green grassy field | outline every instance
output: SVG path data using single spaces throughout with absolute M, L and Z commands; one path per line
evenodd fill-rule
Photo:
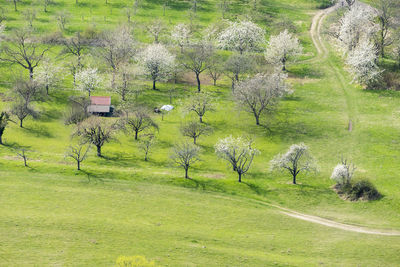
M 216 111 L 205 115 L 205 122 L 214 128 L 214 134 L 199 139 L 203 159 L 190 170 L 191 181 L 183 179 L 183 170 L 173 167 L 168 158 L 171 147 L 181 136 L 178 129 L 181 122 L 195 117 L 182 115 L 182 104 L 188 91 L 196 91 L 195 86 L 188 81 L 176 85 L 179 93 L 172 101 L 176 108 L 162 120 L 156 117 L 160 127 L 157 146 L 146 163 L 132 137 L 119 132 L 117 140 L 103 147 L 104 158 L 97 158 L 93 150 L 80 172 L 75 171 L 75 165 L 64 157 L 73 127 L 64 125 L 62 120 L 68 95 L 73 94 L 71 77 L 60 88 L 52 91 L 49 101 L 37 105 L 42 114 L 38 120 L 27 119 L 23 130 L 12 123 L 3 136 L 6 146 L 0 147 L 0 265 L 10 266 L 33 265 L 111 265 L 119 255 L 143 255 L 160 265 L 181 266 L 396 266 L 399 261 L 400 237 L 383 237 L 347 232 L 289 218 L 270 207 L 250 202 L 256 199 L 341 222 L 383 229 L 400 229 L 400 192 L 399 167 L 396 160 L 400 155 L 398 138 L 400 114 L 400 93 L 391 91 L 367 91 L 352 83 L 339 56 L 327 42 L 330 52 L 327 58 L 314 58 L 316 52 L 308 32 L 312 17 L 320 3 L 312 0 L 284 1 L 267 1 L 263 0 L 254 19 L 270 33 L 274 32 L 274 24 L 283 15 L 293 20 L 305 50 L 304 59 L 288 67 L 294 94 L 283 99 L 275 115 L 262 118 L 262 126 L 256 126 L 253 118 L 233 103 L 228 80 L 223 80 L 217 88 L 205 81 L 204 90 L 211 93 L 217 101 Z M 49 33 L 57 29 L 52 17 L 57 9 L 68 9 L 73 17 L 66 34 L 95 25 L 99 30 L 112 27 L 126 20 L 122 12 L 123 1 L 112 1 L 106 6 L 104 1 L 82 2 L 78 8 L 70 1 L 57 1 L 57 5 L 50 5 L 48 15 L 40 11 L 33 27 L 40 33 Z M 341 200 L 331 188 L 333 182 L 328 178 L 343 154 L 358 166 L 357 176 L 370 179 L 384 196 L 381 200 L 370 202 L 350 202 Z M 248 133 L 254 137 L 256 146 L 261 152 L 242 184 L 224 162 L 216 158 L 213 147 L 218 139 L 231 134 L 237 136 Z M 299 142 L 305 142 L 318 160 L 320 173 L 299 177 L 299 185 L 291 185 L 287 174 L 270 173 L 268 161 L 276 154 Z M 164 18 L 161 2 L 145 0 L 134 19 L 138 26 L 136 32 L 139 40 L 146 42 L 150 40 L 140 25 L 158 15 L 170 23 L 188 22 L 186 1 L 168 7 Z M 1 109 L 11 104 L 7 92 L 12 85 L 13 73 L 22 71 L 19 67 L 0 64 Z M 222 17 L 215 1 L 203 1 L 200 5 L 196 22 L 203 28 Z M 148 90 L 138 99 L 151 107 L 169 103 L 168 90 L 173 85 L 165 83 L 159 85 L 160 91 Z M 20 12 L 14 12 L 11 3 L 7 3 L 7 31 L 23 25 Z M 229 16 L 233 18 L 249 8 L 250 3 L 235 2 Z M 25 168 L 15 152 L 20 147 L 28 148 L 29 168 Z M 55 58 L 61 49 L 55 46 L 49 55 Z M 110 95 L 106 86 L 95 95 Z M 355 127 L 351 133 L 347 129 L 350 117 Z M 30 2 L 21 2 L 18 10 L 28 8 Z M 113 104 L 118 104 L 118 97 L 112 93 Z M 150 88 L 150 82 L 143 85 Z

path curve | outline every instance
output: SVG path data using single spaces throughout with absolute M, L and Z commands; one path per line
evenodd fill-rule
M 305 214 L 259 200 L 250 200 L 253 202 L 275 208 L 282 214 L 298 219 L 321 225 L 346 231 L 366 234 L 386 236 L 400 236 L 400 231 L 396 230 L 382 229 L 373 229 L 366 227 L 353 225 L 342 223 L 316 216 Z M 322 23 L 327 16 L 338 8 L 340 4 L 338 4 L 329 8 L 319 11 L 313 18 L 310 32 L 312 40 L 317 50 L 319 59 L 327 59 L 329 52 L 322 39 L 321 34 Z M 338 69 L 336 68 L 329 61 L 329 64 L 340 81 L 344 93 L 346 97 L 347 107 L 349 111 L 349 118 L 351 121 L 352 114 L 351 110 L 353 106 L 347 95 L 345 80 Z M 219 196 L 225 198 L 225 197 Z

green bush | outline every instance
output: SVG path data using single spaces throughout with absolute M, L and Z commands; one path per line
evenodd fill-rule
M 354 201 L 363 200 L 368 201 L 380 199 L 382 196 L 371 182 L 365 179 L 359 179 L 361 180 L 354 181 L 341 185 L 337 184 L 336 186 L 335 184 L 335 189 L 337 190 L 338 194 L 343 196 L 347 199 Z

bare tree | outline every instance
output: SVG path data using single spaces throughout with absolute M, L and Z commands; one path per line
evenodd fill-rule
M 199 118 L 200 123 L 204 122 L 203 121 L 203 118 L 206 112 L 209 111 L 213 111 L 214 109 L 214 104 L 212 100 L 212 97 L 207 93 L 201 92 L 203 93 L 198 93 L 194 94 L 190 97 L 189 97 L 185 103 L 184 110 L 187 112 L 193 112 L 197 114 Z
M 22 13 L 24 14 L 22 14 L 24 18 L 28 23 L 31 28 L 33 27 L 33 22 L 36 18 L 36 14 L 37 14 L 36 10 L 33 8 L 29 8 L 25 9 Z
M 207 135 L 211 133 L 212 132 L 212 128 L 211 127 L 198 122 L 192 121 L 194 122 L 190 122 L 182 124 L 180 128 L 182 135 L 188 137 L 193 138 L 193 143 L 196 144 L 197 139 L 202 135 Z
M 42 97 L 43 93 L 43 91 L 39 83 L 35 80 L 30 80 L 17 79 L 17 80 L 14 87 L 13 88 L 13 94 L 18 98 L 16 99 L 21 99 L 26 106 L 30 106 L 28 105 L 33 101 L 38 100 Z
M 201 149 L 197 146 L 193 144 L 189 143 L 180 143 L 182 144 L 177 144 L 173 147 L 172 152 L 170 157 L 173 162 L 184 169 L 185 171 L 185 178 L 189 180 L 188 172 L 189 168 L 196 162 L 200 160 L 199 154 L 200 150 Z
M 195 73 L 197 84 L 198 93 L 201 91 L 201 84 L 200 75 L 203 71 L 207 70 L 209 66 L 208 63 L 210 59 L 214 53 L 214 49 L 212 45 L 208 43 L 202 42 L 190 45 L 189 48 L 184 51 L 182 63 L 184 67 L 190 70 Z
M 396 0 L 374 0 L 376 6 L 378 10 L 379 33 L 378 31 L 379 38 L 378 43 L 379 41 L 379 47 L 381 56 L 385 58 L 385 48 L 393 43 L 393 39 L 391 37 L 390 30 L 394 25 L 396 16 L 398 17 L 399 8 L 396 8 L 398 4 Z
M 225 74 L 231 79 L 232 83 L 231 89 L 233 92 L 235 88 L 235 84 L 239 82 L 241 78 L 239 77 L 242 75 L 246 73 L 251 69 L 253 65 L 253 60 L 252 62 L 251 58 L 246 55 L 242 54 L 234 54 L 230 56 L 225 64 Z
M 64 115 L 64 123 L 67 125 L 74 124 L 76 125 L 83 121 L 89 117 L 88 108 L 90 104 L 90 100 L 87 97 L 83 96 L 70 96 L 69 99 L 69 107 L 67 111 Z
M 251 113 L 253 114 L 256 120 L 256 124 L 260 126 L 260 115 L 267 110 L 274 106 L 279 98 L 290 92 L 288 87 L 285 82 L 287 75 L 283 74 L 284 73 L 278 71 L 274 73 L 266 75 L 267 74 L 258 74 L 254 77 L 245 81 L 241 82 L 237 87 L 235 91 L 235 98 L 239 105 L 239 106 L 244 107 Z
M 47 7 L 53 3 L 53 0 L 41 0 L 37 1 L 43 6 L 43 10 L 44 12 L 48 12 Z
M 17 8 L 17 3 L 21 1 L 22 0 L 8 0 L 6 1 L 13 2 L 14 6 L 14 10 L 17 11 L 18 11 Z
M 222 62 L 222 58 L 217 56 L 213 56 L 209 63 L 208 73 L 209 75 L 213 80 L 213 85 L 216 86 L 217 80 L 222 76 L 223 72 Z
M 221 10 L 222 18 L 225 19 L 225 15 L 230 9 L 231 1 L 227 0 L 220 0 L 219 4 L 218 5 L 219 9 Z
M 30 31 L 25 29 L 18 29 L 14 31 L 10 41 L 10 45 L 4 46 L 3 51 L 4 56 L 0 56 L 0 60 L 6 62 L 13 64 L 17 64 L 28 70 L 30 75 L 30 78 L 33 79 L 33 74 L 34 70 L 39 64 L 43 58 L 45 54 L 50 48 L 43 48 L 42 49 L 43 45 L 33 38 Z
M 138 137 L 139 133 L 145 131 L 145 130 L 154 129 L 158 130 L 158 126 L 153 120 L 147 111 L 143 108 L 139 108 L 132 112 L 132 114 L 128 114 L 125 118 L 122 119 L 122 123 L 125 130 L 133 132 L 135 135 L 135 140 L 138 140 Z
M 71 17 L 71 14 L 66 10 L 61 10 L 56 13 L 55 18 L 58 24 L 61 31 L 64 31 L 67 23 L 68 23 Z
M 148 157 L 153 146 L 155 145 L 156 141 L 154 134 L 147 134 L 141 139 L 139 143 L 139 147 L 144 153 L 144 160 L 147 161 L 148 161 Z
M 77 169 L 78 171 L 81 170 L 81 164 L 87 157 L 87 155 L 90 149 L 91 144 L 83 143 L 81 142 L 80 144 L 74 145 L 69 146 L 66 153 L 66 157 L 67 157 L 71 158 L 75 160 L 77 164 Z
M 115 79 L 117 72 L 118 68 L 122 65 L 127 63 L 130 59 L 134 52 L 134 47 L 133 45 L 134 41 L 131 35 L 129 27 L 120 27 L 112 31 L 106 32 L 102 35 L 101 40 L 101 47 L 98 51 L 100 57 L 102 57 L 107 64 L 112 70 L 112 77 L 111 84 L 112 88 L 115 88 Z
M 156 19 L 146 26 L 146 29 L 149 34 L 154 38 L 154 42 L 157 43 L 159 43 L 159 39 L 161 34 L 162 34 L 166 31 L 166 27 L 163 21 L 159 19 Z
M 20 122 L 19 126 L 22 128 L 23 128 L 23 122 L 28 116 L 32 116 L 33 118 L 37 118 L 38 115 L 36 111 L 32 108 L 30 103 L 26 104 L 25 102 L 20 100 L 16 100 L 11 107 L 11 114 L 15 115 L 18 118 Z
M 97 149 L 97 156 L 101 157 L 102 155 L 101 150 L 104 144 L 110 142 L 113 138 L 113 136 L 117 129 L 116 124 L 111 121 L 111 120 L 93 116 L 88 118 L 79 124 L 74 134 L 75 135 L 81 137 L 82 141 L 93 144 Z
M 130 64 L 126 64 L 121 66 L 118 70 L 117 76 L 116 79 L 116 85 L 114 89 L 115 92 L 121 96 L 122 101 L 126 101 L 128 96 L 132 93 L 138 93 L 139 91 L 132 88 L 134 86 L 133 83 L 137 75 L 138 70 Z
M 242 176 L 247 173 L 251 166 L 252 162 L 254 158 L 259 152 L 258 150 L 252 147 L 253 141 L 248 138 L 241 138 L 243 137 L 235 138 L 230 136 L 225 138 L 218 141 L 215 146 L 215 152 L 217 156 L 227 161 L 232 166 L 233 170 L 237 172 L 238 176 L 238 182 L 242 182 Z
M 131 7 L 125 7 L 123 10 L 124 14 L 126 15 L 128 24 L 132 23 L 131 22 L 131 17 L 132 17 L 134 13 L 134 9 Z
M 3 140 L 2 138 L 6 128 L 9 122 L 13 120 L 10 119 L 10 114 L 8 112 L 2 111 L 0 114 L 0 145 L 5 145 L 3 144 Z
M 89 40 L 81 36 L 80 32 L 76 32 L 74 37 L 66 38 L 63 41 L 63 43 L 64 47 L 61 53 L 63 54 L 75 56 L 77 60 L 77 65 L 78 71 L 80 71 L 82 67 L 82 62 L 81 64 L 83 54 L 87 47 L 90 43 Z
M 25 149 L 21 149 L 18 153 L 17 151 L 17 155 L 21 157 L 22 158 L 24 162 L 24 166 L 27 167 L 28 167 L 27 162 L 27 158 L 26 151 Z
M 296 179 L 299 173 L 304 171 L 305 172 L 313 171 L 317 169 L 314 159 L 310 153 L 308 148 L 305 144 L 301 143 L 302 144 L 295 144 L 290 147 L 288 151 L 284 154 L 280 154 L 275 157 L 271 160 L 270 164 L 271 166 L 271 170 L 277 169 L 278 170 L 285 170 L 289 171 L 292 176 L 293 180 L 293 184 L 296 184 Z

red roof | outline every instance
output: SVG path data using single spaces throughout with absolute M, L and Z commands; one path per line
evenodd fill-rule
M 91 105 L 101 105 L 110 106 L 111 104 L 111 97 L 109 96 L 92 96 L 90 97 L 91 103 Z

